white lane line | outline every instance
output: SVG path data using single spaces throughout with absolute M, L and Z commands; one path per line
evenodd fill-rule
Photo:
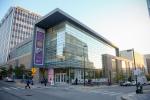
M 109 95 L 111 95 L 111 96 L 115 95 L 119 95 L 123 93 L 114 93 Z
M 5 87 L 3 87 L 3 89 L 7 90 L 11 90 L 9 88 Z
M 17 87 L 20 89 L 26 89 L 22 87 L 21 87 Z
M 118 92 L 113 92 L 109 91 L 111 92 L 107 91 L 104 91 L 104 94 L 108 94 L 112 96 L 114 95 L 118 95 L 123 94 Z
M 112 96 L 115 95 L 119 95 L 123 93 L 112 92 L 106 91 L 92 91 L 90 92 L 94 93 L 107 94 Z
M 18 90 L 17 89 L 19 88 L 13 87 L 9 87 L 12 89 Z

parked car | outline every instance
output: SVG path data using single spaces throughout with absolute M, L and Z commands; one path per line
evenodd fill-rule
M 147 85 L 150 85 L 150 81 L 149 82 L 148 80 Z
M 136 81 L 132 81 L 131 84 L 131 86 L 135 86 L 136 85 Z
M 4 81 L 9 82 L 14 82 L 14 79 L 10 78 L 11 77 L 6 77 L 4 80 Z
M 121 81 L 119 82 L 120 86 L 123 86 L 123 83 L 125 82 Z
M 121 81 L 120 86 L 131 86 L 131 82 L 127 81 L 123 82 L 122 83 Z

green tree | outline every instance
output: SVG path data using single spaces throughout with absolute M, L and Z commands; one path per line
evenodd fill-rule
M 2 67 L 1 70 L 2 77 L 6 77 L 7 75 L 7 71 L 6 67 Z
M 11 77 L 13 73 L 14 69 L 13 69 L 12 65 L 10 65 L 7 72 L 7 76 Z
M 124 77 L 123 72 L 122 74 L 121 72 L 117 74 L 116 80 L 119 82 L 119 81 L 123 81 L 125 79 L 125 75 Z
M 23 74 L 27 73 L 26 72 L 25 67 L 25 65 L 21 64 L 20 66 L 16 66 L 14 70 L 15 74 L 17 78 L 23 78 Z
M 17 65 L 14 70 L 16 77 L 16 78 L 20 78 L 21 74 L 21 71 L 19 67 Z

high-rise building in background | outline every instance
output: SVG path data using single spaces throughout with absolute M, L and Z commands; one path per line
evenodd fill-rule
M 150 0 L 147 0 L 147 4 L 149 15 L 150 17 Z
M 146 67 L 147 66 L 148 73 L 150 76 L 150 54 L 148 54 L 144 55 L 145 60 L 144 58 L 145 62 Z
M 141 54 L 137 52 L 133 52 L 135 51 L 132 49 L 128 49 L 130 50 L 126 50 L 120 51 L 120 57 L 123 57 L 130 60 L 134 61 L 135 59 L 135 65 L 133 65 L 135 69 L 136 68 L 140 69 L 144 71 L 144 73 L 147 73 L 147 68 L 145 67 L 144 60 L 144 56 Z
M 8 55 L 10 50 L 15 46 L 33 35 L 34 28 L 34 24 L 36 20 L 38 20 L 41 16 L 32 12 L 29 11 L 20 7 L 11 7 L 6 14 L 2 20 L 1 19 L 0 26 L 0 64 L 2 64 L 6 62 L 9 57 Z

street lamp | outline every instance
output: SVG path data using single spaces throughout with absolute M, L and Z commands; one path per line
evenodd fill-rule
M 83 46 L 83 50 L 84 62 L 84 87 L 85 85 L 85 54 L 84 49 L 88 46 L 86 45 Z
M 133 58 L 134 66 L 135 72 L 137 68 L 136 68 L 135 55 L 134 48 L 131 49 Z M 136 91 L 138 89 L 137 82 L 137 75 L 135 75 L 136 81 Z M 129 49 L 128 51 L 130 51 Z
M 136 68 L 135 57 L 134 48 L 132 49 L 133 53 L 133 57 L 135 70 L 136 70 Z M 136 78 L 136 87 L 137 85 L 137 75 L 135 76 Z
M 134 64 L 135 70 L 136 72 L 137 67 L 136 69 L 135 57 L 134 49 L 132 49 L 133 53 Z M 136 86 L 138 90 L 137 83 L 137 75 L 135 75 L 136 81 Z

